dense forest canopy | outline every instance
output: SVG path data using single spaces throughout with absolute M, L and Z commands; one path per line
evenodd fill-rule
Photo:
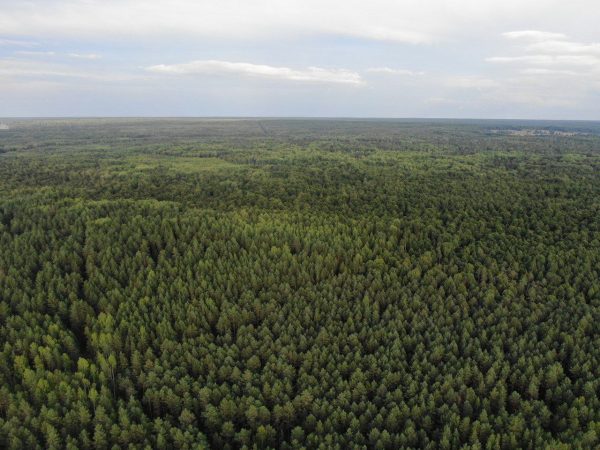
M 9 449 L 226 448 L 427 448 L 431 449 L 598 448 L 600 439 L 600 123 L 584 122 L 307 120 L 84 119 L 78 120 L 6 120 L 0 141 L 0 447 Z

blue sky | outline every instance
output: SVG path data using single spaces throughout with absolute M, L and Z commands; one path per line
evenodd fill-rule
M 117 0 L 0 0 L 0 117 L 31 116 L 335 116 L 358 117 L 432 117 L 600 119 L 600 3 L 595 0 L 419 0 L 392 1 L 320 0 L 218 0 Z

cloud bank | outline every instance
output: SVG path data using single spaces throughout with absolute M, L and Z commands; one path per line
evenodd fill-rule
M 541 74 L 548 73 L 570 75 L 587 75 L 600 73 L 600 42 L 591 42 L 585 43 L 572 40 L 566 34 L 540 31 L 515 31 L 502 34 L 507 38 L 518 41 L 520 45 L 516 50 L 519 54 L 508 56 L 497 56 L 485 58 L 487 62 L 501 64 L 509 64 L 522 67 L 526 72 Z
M 301 82 L 330 83 L 357 85 L 363 84 L 363 80 L 358 73 L 341 69 L 326 69 L 318 67 L 310 67 L 300 70 L 283 67 L 277 67 L 268 65 L 243 62 L 233 62 L 217 60 L 200 60 L 187 63 L 168 65 L 163 64 L 146 67 L 147 71 L 160 74 L 177 75 L 222 75 L 226 74 Z
M 534 17 L 554 27 L 558 22 L 578 22 L 580 29 L 594 29 L 596 21 L 590 14 L 596 0 L 574 0 L 567 2 L 556 0 L 452 0 L 371 0 L 367 2 L 358 0 L 259 0 L 250 1 L 230 0 L 172 0 L 168 2 L 160 0 L 31 0 L 4 3 L 0 7 L 0 35 L 52 37 L 64 36 L 107 39 L 158 36 L 179 36 L 236 39 L 261 38 L 295 38 L 317 34 L 355 37 L 370 40 L 417 44 L 438 42 L 464 34 L 465 30 L 474 32 L 489 31 L 494 24 L 505 26 L 516 17 Z M 584 16 L 579 12 L 588 10 L 588 14 Z
M 0 1 L 0 115 L 81 114 L 104 115 L 269 115 L 577 118 L 600 119 L 600 3 L 596 0 L 412 0 L 258 0 L 249 2 L 240 0 L 51 0 Z
M 416 71 L 405 69 L 398 69 L 387 67 L 372 67 L 374 68 L 369 68 L 365 71 L 372 73 L 387 74 L 391 75 L 414 76 L 424 75 L 426 73 L 421 71 Z

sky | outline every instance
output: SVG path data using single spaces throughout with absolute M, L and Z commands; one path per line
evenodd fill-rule
M 600 120 L 600 0 L 164 0 L 0 0 L 0 117 L 97 116 L 232 116 L 500 118 Z

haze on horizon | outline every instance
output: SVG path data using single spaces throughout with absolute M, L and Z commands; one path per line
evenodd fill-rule
M 592 0 L 559 1 L 555 0 L 486 0 L 326 1 L 260 0 L 246 3 L 239 0 L 173 1 L 143 0 L 35 0 L 24 2 L 0 1 L 0 117 L 49 116 L 241 116 L 448 117 L 600 120 L 600 3 Z

